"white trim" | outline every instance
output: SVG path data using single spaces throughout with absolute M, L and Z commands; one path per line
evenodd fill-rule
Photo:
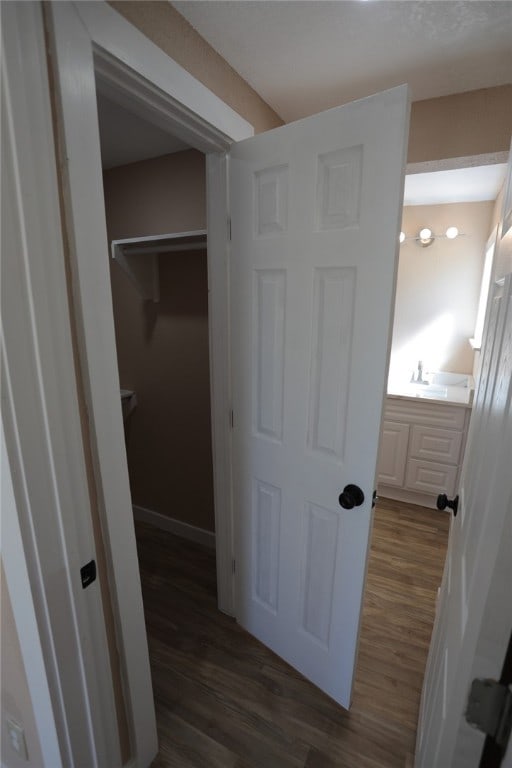
M 98 582 L 82 590 L 79 567 L 96 556 L 78 404 L 66 282 L 43 22 L 40 2 L 2 4 L 2 178 L 2 276 L 9 288 L 2 296 L 2 416 L 23 545 L 23 559 L 28 572 L 62 759 L 65 766 L 118 766 L 121 758 L 117 728 L 109 727 L 116 718 L 114 696 L 100 586 Z
M 239 141 L 254 134 L 253 127 L 198 80 L 164 53 L 159 47 L 151 43 L 149 39 L 104 2 L 81 2 L 73 3 L 94 46 L 97 70 L 105 84 L 120 82 L 120 65 L 125 65 L 140 78 L 144 78 L 145 84 L 139 81 L 138 86 L 149 90 L 155 98 L 159 90 L 161 99 L 159 107 L 167 111 L 172 110 L 183 124 L 186 142 L 191 144 L 190 129 L 194 125 L 194 147 L 198 140 L 205 142 L 200 148 L 204 151 L 214 151 L 227 148 L 234 141 Z M 130 74 L 133 89 L 135 90 L 134 75 Z M 114 92 L 119 99 L 119 89 L 114 88 Z M 143 117 L 151 119 L 151 115 L 145 112 Z M 215 135 L 216 146 L 212 146 L 212 140 Z
M 477 167 L 489 165 L 506 164 L 508 159 L 508 152 L 500 152 L 486 153 L 478 155 L 440 159 L 406 164 L 406 175 L 411 175 L 421 173 L 427 173 Z
M 235 616 L 235 580 L 232 567 L 234 556 L 234 533 L 232 483 L 232 442 L 231 419 L 232 400 L 231 383 L 231 358 L 229 261 L 230 253 L 228 210 L 228 160 L 225 154 L 211 154 L 207 156 L 206 173 L 207 193 L 208 257 L 210 368 L 211 392 L 214 499 L 216 542 L 217 588 L 219 610 Z
M 32 595 L 21 535 L 3 426 L 0 421 L 1 441 L 1 458 L 0 462 L 1 478 L 1 547 L 6 583 L 10 598 L 32 705 L 43 761 L 45 768 L 63 768 L 53 708 Z
M 98 501 L 107 553 L 110 589 L 117 609 L 117 639 L 125 674 L 125 689 L 136 768 L 144 768 L 150 763 L 156 748 L 156 730 L 135 541 L 122 422 L 107 252 L 107 243 L 96 100 L 96 74 L 111 96 L 140 106 L 146 115 L 196 148 L 215 154 L 227 148 L 232 141 L 252 136 L 253 128 L 161 51 L 104 2 L 49 3 L 48 20 L 60 123 L 60 163 L 63 175 L 67 235 L 70 248 L 74 306 L 77 322 L 78 348 L 88 411 Z M 208 196 L 220 189 L 219 199 L 208 200 L 208 254 L 212 426 L 219 607 L 229 613 L 233 608 L 231 479 L 229 409 L 230 395 L 228 302 L 229 296 L 227 254 L 225 161 L 217 159 L 208 158 Z
M 405 503 L 432 509 L 437 509 L 436 502 L 437 497 L 432 495 L 391 486 L 388 486 L 378 483 L 378 498 L 389 501 L 399 501 Z M 451 514 L 449 509 L 446 514 Z
M 165 530 L 175 535 L 200 544 L 210 548 L 215 548 L 215 533 L 207 530 L 164 515 L 160 513 L 137 505 L 133 505 L 133 513 L 135 519 L 152 525 L 160 529 Z
M 475 325 L 474 336 L 468 340 L 475 351 L 481 351 L 485 319 L 487 312 L 487 307 L 491 284 L 492 277 L 494 273 L 495 258 L 497 239 L 498 225 L 496 225 L 487 241 L 484 250 L 482 275 L 481 280 L 479 300 Z

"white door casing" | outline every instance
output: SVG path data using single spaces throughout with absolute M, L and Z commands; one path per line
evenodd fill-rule
M 234 514 L 236 531 L 237 617 L 241 624 L 341 704 L 350 706 L 372 517 L 372 503 L 392 318 L 408 122 L 407 88 L 403 86 L 256 136 L 231 147 L 232 281 Z M 365 494 L 364 505 L 348 510 L 340 507 L 337 498 L 347 484 L 357 484 Z
M 37 724 L 46 723 L 41 745 L 46 768 L 77 767 L 118 766 L 121 761 L 110 663 L 99 579 L 83 590 L 79 568 L 96 556 L 78 402 L 63 251 L 61 223 L 42 12 L 40 3 L 2 3 L 2 112 L 2 320 L 1 363 L 2 421 L 16 505 L 2 511 L 2 533 L 6 535 L 5 565 L 17 623 L 31 634 L 20 639 L 23 655 L 32 644 L 31 658 L 24 660 Z M 23 606 L 14 599 L 24 600 L 25 579 L 31 595 Z M 16 590 L 12 591 L 13 570 L 17 567 Z M 24 561 L 15 564 L 15 554 Z
M 464 718 L 471 681 L 474 677 L 499 679 L 505 652 L 512 628 L 512 604 L 509 593 L 512 580 L 512 476 L 511 471 L 512 439 L 512 274 L 505 275 L 498 273 L 491 286 L 483 339 L 480 373 L 470 426 L 459 491 L 459 511 L 451 524 L 447 556 L 423 688 L 419 722 L 415 765 L 419 768 L 478 768 L 485 734 L 470 728 Z M 512 194 L 505 195 L 502 219 L 498 232 L 495 262 L 509 269 L 512 262 L 504 257 L 512 244 Z M 509 158 L 508 178 L 510 191 L 511 163 Z

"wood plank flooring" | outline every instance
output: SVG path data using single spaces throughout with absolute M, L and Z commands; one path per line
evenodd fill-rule
M 420 694 L 434 614 L 435 599 L 443 569 L 449 520 L 444 513 L 382 500 L 376 510 L 353 706 L 347 713 L 217 609 L 214 552 L 140 522 L 136 527 L 160 744 L 161 748 L 152 768 L 404 768 L 413 755 Z

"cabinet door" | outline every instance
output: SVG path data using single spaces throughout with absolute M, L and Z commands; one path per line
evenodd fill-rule
M 442 463 L 458 464 L 460 457 L 463 433 L 458 431 L 434 428 L 421 425 L 413 425 L 411 429 L 410 454 L 411 458 L 425 459 Z
M 390 421 L 384 421 L 382 429 L 379 458 L 378 471 L 378 480 L 380 483 L 392 486 L 403 486 L 406 464 L 409 433 L 409 425 Z
M 440 492 L 452 496 L 455 490 L 455 483 L 457 472 L 457 467 L 434 462 L 415 459 L 410 458 L 407 463 L 407 469 L 405 485 L 407 489 L 437 496 Z

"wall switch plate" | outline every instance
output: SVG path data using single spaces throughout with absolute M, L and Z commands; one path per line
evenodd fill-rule
M 28 755 L 25 738 L 23 727 L 15 721 L 10 718 L 6 718 L 6 723 L 10 746 L 19 757 L 24 760 L 28 760 Z

